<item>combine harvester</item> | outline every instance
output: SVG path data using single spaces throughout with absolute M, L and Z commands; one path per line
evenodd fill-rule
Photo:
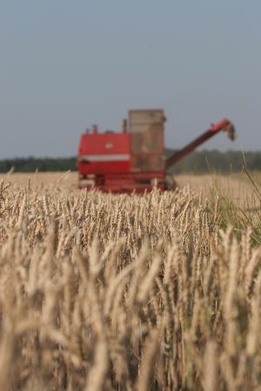
M 176 185 L 171 175 L 168 175 L 168 170 L 181 159 L 200 145 L 221 131 L 224 131 L 231 140 L 235 140 L 235 130 L 233 125 L 229 120 L 225 118 L 212 125 L 209 129 L 193 141 L 180 150 L 174 153 L 170 157 L 165 158 L 164 135 L 164 124 L 165 120 L 164 111 L 160 109 L 148 109 L 144 110 L 129 110 L 128 121 L 123 119 L 121 132 L 106 131 L 103 133 L 99 133 L 97 125 L 94 125 L 91 130 L 81 135 L 78 151 L 77 161 L 77 165 L 79 176 L 79 188 L 94 189 L 100 190 L 104 192 L 119 193 L 142 193 L 145 191 L 151 191 L 155 186 L 161 190 L 170 190 L 175 189 Z

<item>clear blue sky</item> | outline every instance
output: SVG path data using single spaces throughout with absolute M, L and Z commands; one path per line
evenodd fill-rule
M 222 133 L 205 143 L 202 149 L 237 150 L 261 150 L 261 22 L 261 0 L 255 0 L 134 0 L 130 1 L 122 0 L 23 0 L 2 0 L 0 4 L 0 100 L 0 158 L 36 156 L 64 157 L 76 155 L 80 133 L 96 122 L 101 130 L 110 129 L 118 130 L 129 109 L 140 108 L 164 108 L 168 120 L 166 124 L 166 146 L 179 149 L 209 127 L 210 123 L 226 116 L 234 122 L 238 133 L 238 139 L 232 144 Z

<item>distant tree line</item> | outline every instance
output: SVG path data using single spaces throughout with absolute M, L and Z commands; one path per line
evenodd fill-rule
M 17 158 L 0 160 L 0 173 L 6 173 L 10 171 L 21 172 L 33 172 L 37 171 L 41 172 L 64 171 L 76 171 L 76 157 L 62 158 L 42 158 L 28 157 L 26 158 Z
M 202 151 L 194 151 L 185 157 L 172 167 L 170 171 L 175 174 L 188 173 L 199 174 L 216 171 L 221 173 L 240 172 L 245 164 L 249 171 L 261 171 L 261 152 L 250 152 L 232 151 L 222 152 L 215 150 L 210 151 L 204 150 Z M 30 157 L 26 158 L 17 158 L 0 160 L 0 173 L 6 173 L 10 171 L 21 172 L 33 172 L 37 171 L 41 172 L 62 171 L 76 171 L 76 157 L 60 158 L 41 158 Z M 170 150 L 166 150 L 166 156 L 168 156 L 175 151 Z

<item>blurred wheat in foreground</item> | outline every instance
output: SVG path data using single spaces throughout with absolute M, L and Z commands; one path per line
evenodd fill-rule
M 260 271 L 261 247 L 251 245 L 251 229 L 246 227 L 239 240 L 231 227 L 221 231 L 219 215 L 209 202 L 187 188 L 178 192 L 161 194 L 156 191 L 144 196 L 114 196 L 91 192 L 55 189 L 34 189 L 30 187 L 19 189 L 2 181 L 0 187 L 0 391 L 24 390 L 28 391 L 59 390 L 75 391 L 124 390 L 133 391 L 156 390 L 216 391 L 229 390 L 261 390 L 261 345 L 260 341 L 261 275 Z

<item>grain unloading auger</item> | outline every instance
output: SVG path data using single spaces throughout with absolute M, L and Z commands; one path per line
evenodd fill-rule
M 77 161 L 77 165 L 79 176 L 79 188 L 96 189 L 106 192 L 119 193 L 142 193 L 145 191 L 150 191 L 156 186 L 162 190 L 168 190 L 175 187 L 175 182 L 169 182 L 167 173 L 170 168 L 185 156 L 197 147 L 221 131 L 224 131 L 232 141 L 235 137 L 235 130 L 233 125 L 229 120 L 225 118 L 214 124 L 207 130 L 197 138 L 180 150 L 165 158 L 164 135 L 164 124 L 165 120 L 164 111 L 160 109 L 148 109 L 146 110 L 130 110 L 128 120 L 123 120 L 121 132 L 116 133 L 112 131 L 108 130 L 103 133 L 99 133 L 97 125 L 94 125 L 91 130 L 81 135 L 78 151 Z

